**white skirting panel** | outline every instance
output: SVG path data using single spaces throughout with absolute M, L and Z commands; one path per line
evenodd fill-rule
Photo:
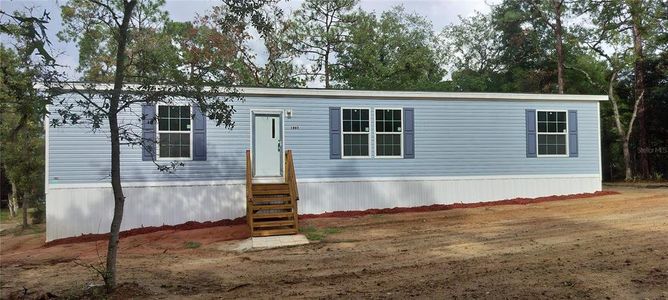
M 531 198 L 545 196 L 596 192 L 602 189 L 600 175 L 497 176 L 404 178 L 326 179 L 300 179 L 298 185 L 300 195 L 299 214 L 308 214 L 347 210 L 363 210 L 373 208 L 407 207 L 438 204 L 467 203 L 498 200 L 522 197 Z M 245 215 L 245 184 L 238 182 L 213 182 L 201 184 L 187 182 L 150 184 L 128 184 L 124 189 L 126 199 L 122 230 L 151 226 L 174 225 L 192 221 L 212 221 L 237 218 Z M 111 188 L 107 186 L 82 185 L 50 186 L 47 195 L 47 241 L 90 233 L 108 233 L 113 211 L 113 200 Z
M 123 221 L 121 230 L 143 227 L 181 224 L 190 221 L 215 221 L 223 219 L 234 219 L 245 215 L 245 184 L 226 184 L 224 185 L 194 186 L 166 186 L 124 187 L 124 193 L 126 197 Z M 90 233 L 109 233 L 114 204 L 111 187 L 56 188 L 51 187 L 47 194 L 47 226 L 46 237 L 47 241 Z
M 299 214 L 307 214 L 346 210 L 364 210 L 374 208 L 410 207 L 436 204 L 469 203 L 508 199 L 521 197 L 530 198 L 546 196 L 596 192 L 602 189 L 601 179 L 599 175 L 584 176 L 580 175 L 565 176 L 560 175 L 555 177 L 543 176 L 518 176 L 514 178 L 509 176 L 491 177 L 470 177 L 415 180 L 350 181 L 310 182 L 302 182 L 298 184 L 300 196 L 299 209 Z

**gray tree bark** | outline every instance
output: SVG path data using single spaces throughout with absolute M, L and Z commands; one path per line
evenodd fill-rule
M 130 21 L 134 8 L 137 4 L 137 0 L 123 1 L 123 20 L 119 27 L 117 43 L 116 67 L 114 81 L 114 86 L 110 101 L 109 112 L 108 116 L 111 140 L 111 180 L 114 197 L 114 213 L 110 229 L 110 234 L 107 252 L 105 274 L 104 279 L 107 292 L 111 292 L 115 289 L 117 281 L 117 272 L 116 265 L 119 240 L 119 236 L 123 215 L 125 198 L 123 192 L 120 175 L 120 144 L 118 120 L 118 112 L 120 97 L 123 86 L 125 73 L 126 49 L 128 38 L 128 30 L 130 25 Z
M 24 229 L 28 228 L 28 218 L 29 200 L 28 202 L 29 197 L 28 196 L 24 194 L 22 198 L 22 226 Z
M 633 172 L 631 166 L 632 165 L 629 144 L 630 138 L 633 131 L 633 127 L 641 102 L 644 97 L 644 93 L 642 93 L 635 103 L 631 118 L 627 129 L 624 129 L 621 120 L 618 104 L 618 99 L 614 91 L 614 84 L 617 75 L 617 71 L 614 71 L 610 79 L 608 91 L 608 95 L 612 103 L 613 109 L 613 114 L 615 121 L 615 123 L 618 133 L 622 140 L 622 148 L 625 167 L 625 180 L 628 181 L 633 179 Z
M 633 46 L 635 59 L 634 66 L 635 79 L 634 86 L 635 97 L 638 102 L 637 123 L 638 128 L 637 133 L 639 152 L 639 159 L 638 174 L 643 178 L 650 178 L 650 165 L 647 151 L 643 151 L 648 147 L 645 110 L 646 106 L 644 98 L 640 96 L 645 94 L 645 74 L 643 44 L 644 43 L 641 31 L 641 22 L 642 2 L 637 0 L 632 0 L 630 4 L 631 18 L 633 38 Z
M 19 207 L 18 204 L 17 194 L 17 190 L 16 186 L 14 182 L 11 182 L 12 193 L 9 196 L 9 201 L 8 205 L 10 212 L 10 216 L 13 218 L 17 216 Z

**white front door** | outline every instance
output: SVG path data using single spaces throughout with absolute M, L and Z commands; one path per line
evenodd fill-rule
M 275 177 L 282 176 L 282 119 L 280 114 L 256 113 L 253 116 L 254 129 L 253 134 L 253 152 L 254 177 Z

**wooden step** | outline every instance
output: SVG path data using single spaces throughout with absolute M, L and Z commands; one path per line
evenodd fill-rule
M 254 213 L 253 216 L 253 220 L 261 219 L 278 218 L 293 218 L 294 214 L 293 212 L 284 212 L 282 213 Z
M 279 189 L 283 188 L 288 189 L 290 186 L 286 183 L 254 183 L 253 185 L 253 189 L 254 191 L 267 190 Z
M 289 195 L 290 191 L 288 184 L 282 183 L 278 184 L 253 184 L 252 188 L 254 196 L 259 195 Z
M 257 237 L 267 236 L 280 235 L 295 234 L 299 231 L 295 228 L 289 228 L 287 229 L 279 229 L 259 230 L 254 230 L 252 234 L 252 236 Z
M 267 197 L 269 196 L 261 197 L 256 196 L 254 197 L 253 198 L 253 204 L 272 204 L 272 202 L 280 202 L 291 203 L 291 199 L 289 196 L 273 197 Z
M 256 202 L 252 207 L 253 210 L 269 210 L 288 209 L 292 209 L 292 204 L 273 204 L 259 205 L 258 206 Z
M 289 191 L 277 190 L 269 190 L 255 191 L 254 189 L 253 194 L 253 196 L 272 195 L 289 195 Z
M 293 220 L 290 220 L 286 221 L 270 221 L 254 222 L 253 225 L 254 228 L 273 227 L 275 227 L 294 226 L 294 222 Z

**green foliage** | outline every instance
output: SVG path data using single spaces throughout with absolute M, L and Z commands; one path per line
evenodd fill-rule
M 498 47 L 502 49 L 500 59 L 505 68 L 498 80 L 499 92 L 518 92 L 551 93 L 556 91 L 556 58 L 554 54 L 554 39 L 548 25 L 535 15 L 529 2 L 521 0 L 506 0 L 494 8 L 492 15 L 492 23 L 494 27 L 500 34 Z
M 1 209 L 0 210 L 0 224 L 4 224 L 11 223 L 15 222 L 12 219 L 9 209 L 3 208 Z
M 45 223 L 46 219 L 46 207 L 45 198 L 41 197 L 41 198 L 36 199 L 35 203 L 34 208 L 30 213 L 31 220 L 31 224 L 41 224 Z
M 113 80 L 116 68 L 116 57 L 118 28 L 115 23 L 121 21 L 115 18 L 123 12 L 123 1 L 105 1 L 104 6 L 92 1 L 84 0 L 70 0 L 61 7 L 61 13 L 63 28 L 58 34 L 59 39 L 66 42 L 76 42 L 79 47 L 79 66 L 76 70 L 83 73 L 83 80 L 95 82 L 109 82 Z M 163 10 L 164 0 L 139 1 L 132 18 L 129 33 L 132 38 L 128 40 L 127 51 L 128 64 L 126 68 L 127 76 L 133 82 L 141 82 L 144 77 L 153 76 L 164 76 L 162 70 L 169 70 L 171 59 L 174 55 L 173 51 L 164 51 L 172 49 L 169 37 L 160 34 L 164 24 L 167 20 L 167 13 Z
M 171 23 L 169 27 L 175 28 L 176 35 L 175 42 L 179 43 L 182 49 L 189 49 L 181 53 L 186 65 L 195 66 L 203 63 L 216 72 L 215 76 L 219 78 L 227 77 L 229 84 L 245 86 L 288 87 L 298 87 L 304 85 L 304 81 L 296 76 L 296 67 L 293 63 L 295 53 L 290 45 L 285 40 L 286 29 L 285 22 L 282 18 L 282 11 L 277 7 L 271 4 L 255 13 L 272 26 L 263 28 L 253 27 L 252 18 L 233 17 L 234 11 L 228 4 L 222 4 L 213 8 L 211 12 L 192 23 Z M 253 32 L 262 32 L 259 38 L 264 48 L 257 50 L 252 48 L 250 43 L 257 42 L 258 38 Z M 258 59 L 258 53 L 266 53 L 266 59 Z
M 44 147 L 42 117 L 44 116 L 46 103 L 45 99 L 39 95 L 33 87 L 33 81 L 38 74 L 37 69 L 33 68 L 26 59 L 22 60 L 17 52 L 0 45 L 0 75 L 3 79 L 0 83 L 0 141 L 0 161 L 3 165 L 8 178 L 16 187 L 16 193 L 22 201 L 32 202 L 44 193 Z
M 20 12 L 8 13 L 0 9 L 0 33 L 7 35 L 19 40 L 19 42 L 23 43 L 21 51 L 28 56 L 36 53 L 41 56 L 44 61 L 52 64 L 55 60 L 47 50 L 49 42 L 46 32 L 46 26 L 50 21 L 50 17 L 48 12 L 44 11 L 41 16 L 37 17 L 32 15 L 32 10 L 29 11 L 30 15 Z
M 201 243 L 193 241 L 188 241 L 184 243 L 184 247 L 188 249 L 196 249 L 200 247 L 201 245 Z
M 287 25 L 287 38 L 296 52 L 304 56 L 309 60 L 310 64 L 302 67 L 307 79 L 321 78 L 327 88 L 331 88 L 332 72 L 336 65 L 334 58 L 339 48 L 344 46 L 348 40 L 347 27 L 353 23 L 352 12 L 360 0 L 305 0 L 299 9 L 295 11 L 294 15 Z
M 602 108 L 602 136 L 604 144 L 603 154 L 607 162 L 604 166 L 611 179 L 617 179 L 627 165 L 633 174 L 635 170 L 633 164 L 647 156 L 652 157 L 653 167 L 657 170 L 667 170 L 668 160 L 661 150 L 666 146 L 665 131 L 668 125 L 665 120 L 667 109 L 665 86 L 667 76 L 665 59 L 667 47 L 664 38 L 666 34 L 666 5 L 656 1 L 625 1 L 619 0 L 602 2 L 595 0 L 581 1 L 575 8 L 576 13 L 586 14 L 591 20 L 591 27 L 577 27 L 574 31 L 576 40 L 586 49 L 588 54 L 606 65 L 605 72 L 606 84 L 605 89 L 611 99 L 615 101 L 618 107 L 620 127 L 616 126 L 617 121 L 610 103 L 603 103 Z M 621 144 L 628 134 L 636 102 L 642 104 L 643 117 L 633 124 L 634 130 L 631 132 L 628 151 L 632 154 L 628 161 L 623 159 Z M 647 145 L 641 147 L 643 136 L 646 137 Z M 647 133 L 635 133 L 640 130 Z M 648 172 L 645 177 L 652 176 Z M 622 177 L 630 178 L 629 174 Z M 637 81 L 638 77 L 644 80 Z
M 309 226 L 305 227 L 300 227 L 299 231 L 306 236 L 308 240 L 317 241 L 321 241 L 325 239 L 328 235 L 333 234 L 340 233 L 342 229 L 333 227 L 322 227 Z
M 350 41 L 342 45 L 338 59 L 338 64 L 334 77 L 343 87 L 357 89 L 386 90 L 434 90 L 442 80 L 445 72 L 440 66 L 438 56 L 434 48 L 433 32 L 430 22 L 418 15 L 406 13 L 402 6 L 382 13 L 379 17 L 372 13 L 359 12 L 355 16 L 354 21 L 349 27 Z
M 437 48 L 439 53 L 443 53 L 442 62 L 452 70 L 451 80 L 448 84 L 448 90 L 455 91 L 482 92 L 495 91 L 498 87 L 499 77 L 505 66 L 501 60 L 503 50 L 500 46 L 501 33 L 494 28 L 492 17 L 488 14 L 477 13 L 469 18 L 460 18 L 460 24 L 447 26 L 438 37 Z

